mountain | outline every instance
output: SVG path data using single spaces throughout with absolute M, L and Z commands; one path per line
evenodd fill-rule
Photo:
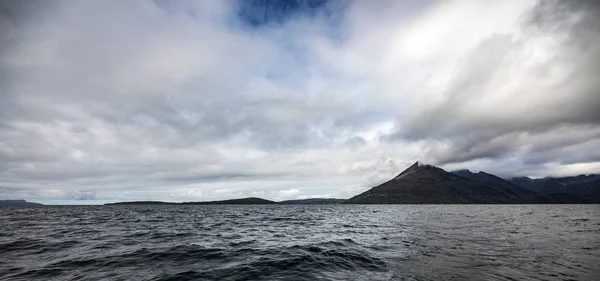
M 509 192 L 514 194 L 521 199 L 526 203 L 541 203 L 545 204 L 550 203 L 558 203 L 562 201 L 550 196 L 533 191 L 525 188 L 499 177 L 498 176 L 481 171 L 477 173 L 474 173 L 469 170 L 460 170 L 451 172 L 456 175 L 469 179 L 487 183 L 496 187 L 501 188 Z
M 17 200 L 0 200 L 0 206 L 42 206 L 43 204 L 31 202 L 27 202 L 26 200 L 19 199 Z
M 554 199 L 556 204 L 595 204 L 600 203 L 600 201 L 588 198 L 586 198 L 570 193 L 554 193 L 552 194 L 546 195 Z
M 567 189 L 569 193 L 572 193 L 582 197 L 590 199 L 596 202 L 600 202 L 600 179 L 588 182 L 584 182 L 573 184 L 567 185 Z
M 474 173 L 469 170 L 461 170 L 457 171 L 454 171 L 450 173 L 469 179 L 488 183 L 505 189 L 521 191 L 525 190 L 521 187 L 512 183 L 492 174 L 481 171 L 477 173 Z
M 532 203 L 527 200 L 519 197 L 517 193 L 509 189 L 489 183 L 497 180 L 485 175 L 489 182 L 476 180 L 450 173 L 440 168 L 429 165 L 421 165 L 416 162 L 397 176 L 388 181 L 349 199 L 345 203 L 364 204 L 515 204 Z
M 154 201 L 134 201 L 126 202 L 108 203 L 104 205 L 164 205 L 168 204 L 193 205 L 249 205 L 260 204 L 278 204 L 277 202 L 255 197 L 249 197 L 247 198 L 234 199 L 214 201 L 192 202 L 174 203 L 170 202 Z
M 169 204 L 197 205 L 280 204 L 290 205 L 295 204 L 425 204 L 575 204 L 600 203 L 600 175 L 582 175 L 573 177 L 532 179 L 527 177 L 520 177 L 507 180 L 483 171 L 475 173 L 468 170 L 463 170 L 448 172 L 438 167 L 430 165 L 422 165 L 416 162 L 392 179 L 349 199 L 316 198 L 296 200 L 288 200 L 277 202 L 255 197 L 215 201 L 174 203 L 155 201 L 142 201 L 111 203 L 105 205 L 146 205 Z
M 342 199 L 324 198 L 311 198 L 309 199 L 288 200 L 278 202 L 281 204 L 340 204 L 346 201 L 346 199 Z
M 562 183 L 554 178 L 548 177 L 540 179 L 533 179 L 526 177 L 516 177 L 518 178 L 513 178 L 509 181 L 514 184 L 535 192 L 546 194 L 562 193 L 566 193 L 566 184 Z
M 510 179 L 510 182 L 529 190 L 554 197 L 559 198 L 564 202 L 568 198 L 573 198 L 573 196 L 583 198 L 588 202 L 600 202 L 600 175 L 593 174 L 591 175 L 582 175 L 570 177 L 556 177 L 558 178 L 549 177 L 537 179 L 533 179 L 526 177 L 518 177 Z
M 539 190 L 538 184 L 535 179 L 530 178 L 525 176 L 523 177 L 518 177 L 510 178 L 509 181 L 514 184 L 535 192 L 539 192 L 540 188 Z
M 554 178 L 558 181 L 562 183 L 567 185 L 580 184 L 585 184 L 593 182 L 600 180 L 600 174 L 590 174 L 588 175 L 580 175 L 576 176 L 566 177 Z

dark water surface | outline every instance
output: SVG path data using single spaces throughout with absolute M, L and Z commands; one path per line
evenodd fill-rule
M 251 206 L 84 206 L 0 208 L 0 280 L 491 280 L 600 280 L 600 205 L 551 205 L 493 206 L 454 205 L 450 206 L 412 205 L 317 205 Z

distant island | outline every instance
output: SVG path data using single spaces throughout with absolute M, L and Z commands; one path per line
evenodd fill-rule
M 276 205 L 302 205 L 345 204 L 600 204 L 600 174 L 594 174 L 565 177 L 548 177 L 536 179 L 525 177 L 517 177 L 506 179 L 482 171 L 474 173 L 469 170 L 461 170 L 448 172 L 441 168 L 431 165 L 424 165 L 418 161 L 391 179 L 349 199 L 327 198 L 315 198 L 275 201 L 254 197 L 213 201 L 185 202 L 180 203 L 156 201 L 136 201 L 109 203 L 103 205 Z M 18 199 L 16 200 L 0 200 L 0 206 L 43 206 L 41 204 Z
M 340 204 L 345 203 L 346 199 L 324 198 L 309 198 L 311 199 L 307 199 L 287 200 L 278 202 L 278 203 L 283 204 Z
M 151 205 L 166 204 L 171 205 L 175 204 L 182 205 L 246 205 L 269 204 L 278 204 L 278 202 L 273 201 L 255 197 L 250 197 L 246 198 L 236 199 L 213 201 L 189 202 L 178 203 L 155 201 L 134 201 L 126 202 L 108 203 L 104 205 Z
M 210 201 L 188 202 L 176 203 L 172 202 L 152 201 L 132 201 L 126 202 L 108 203 L 104 205 L 108 205 L 180 205 L 247 205 L 270 204 L 285 204 L 289 205 L 296 204 L 339 204 L 344 203 L 347 199 L 323 198 L 316 198 L 292 200 L 279 201 L 279 202 L 264 199 L 255 197 L 247 197 L 249 198 L 232 199 L 228 200 Z
M 275 201 L 254 197 L 213 201 L 187 202 L 178 203 L 157 201 L 137 201 L 108 203 L 104 205 L 276 205 L 291 205 L 352 204 L 600 204 L 600 174 L 595 174 L 566 177 L 550 177 L 535 179 L 527 177 L 518 177 L 506 179 L 482 171 L 475 173 L 468 170 L 461 170 L 448 172 L 441 168 L 431 165 L 426 165 L 416 162 L 393 178 L 366 191 L 348 199 L 326 198 L 315 198 Z M 0 200 L 0 206 L 42 206 L 42 204 L 19 199 L 17 200 Z
M 15 199 L 17 200 L 0 200 L 0 206 L 42 206 L 43 204 L 33 202 L 29 202 L 25 200 L 19 199 Z
M 392 179 L 370 189 L 349 199 L 319 198 L 288 200 L 278 202 L 254 197 L 215 201 L 174 203 L 155 201 L 141 201 L 110 203 L 104 205 L 146 205 L 167 204 L 192 205 L 257 204 L 280 204 L 284 205 L 305 204 L 600 204 L 600 175 L 583 175 L 572 177 L 531 179 L 527 177 L 518 177 L 507 180 L 483 171 L 476 173 L 466 170 L 448 172 L 436 166 L 420 164 L 418 161 Z

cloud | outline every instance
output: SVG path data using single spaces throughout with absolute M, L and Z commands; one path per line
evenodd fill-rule
M 77 190 L 72 193 L 71 198 L 75 200 L 92 200 L 96 199 L 96 193 L 93 191 L 83 191 Z
M 600 34 L 596 31 L 600 22 L 597 18 L 598 4 L 593 1 L 543 1 L 532 8 L 519 28 L 512 33 L 494 35 L 482 42 L 459 63 L 457 73 L 448 83 L 445 92 L 423 95 L 423 100 L 430 99 L 431 103 L 424 103 L 405 120 L 400 121 L 401 130 L 397 132 L 399 138 L 422 139 L 434 140 L 428 154 L 437 164 L 459 162 L 480 158 L 498 158 L 508 155 L 520 157 L 529 162 L 533 158 L 541 160 L 539 156 L 531 156 L 528 152 L 553 152 L 554 147 L 547 147 L 546 143 L 553 140 L 561 146 L 576 146 L 598 138 L 600 98 L 598 91 L 600 85 L 594 74 L 598 72 Z M 559 153 L 536 163 L 563 162 L 565 157 L 572 158 L 569 153 Z M 589 155 L 576 161 L 597 161 L 597 156 Z
M 348 197 L 394 175 L 418 159 L 449 168 L 473 165 L 506 175 L 591 172 L 600 158 L 592 148 L 598 144 L 599 81 L 592 76 L 598 72 L 598 5 L 591 1 L 518 1 L 486 2 L 465 0 L 447 1 L 295 1 L 183 1 L 54 1 L 25 2 L 5 1 L 0 9 L 0 187 L 0 196 L 31 199 L 70 200 L 84 197 L 99 200 L 156 200 L 177 201 L 210 200 L 247 196 L 289 199 L 319 196 Z

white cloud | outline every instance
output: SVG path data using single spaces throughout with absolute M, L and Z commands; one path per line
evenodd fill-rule
M 578 45 L 565 44 L 562 38 L 585 38 L 571 30 L 534 28 L 525 21 L 535 4 L 531 1 L 489 2 L 460 0 L 429 3 L 406 1 L 330 3 L 334 16 L 297 17 L 270 26 L 247 26 L 237 17 L 235 1 L 49 1 L 36 7 L 16 5 L 8 16 L 0 14 L 0 23 L 5 23 L 0 48 L 0 197 L 68 200 L 79 197 L 101 200 L 158 200 L 175 201 L 212 200 L 248 196 L 283 199 L 350 196 L 392 176 L 418 159 L 433 163 L 445 163 L 448 168 L 473 165 L 503 174 L 561 174 L 595 171 L 600 155 L 579 153 L 598 144 L 598 128 L 590 109 L 599 102 L 593 95 L 600 85 L 589 79 L 599 51 L 574 39 Z

